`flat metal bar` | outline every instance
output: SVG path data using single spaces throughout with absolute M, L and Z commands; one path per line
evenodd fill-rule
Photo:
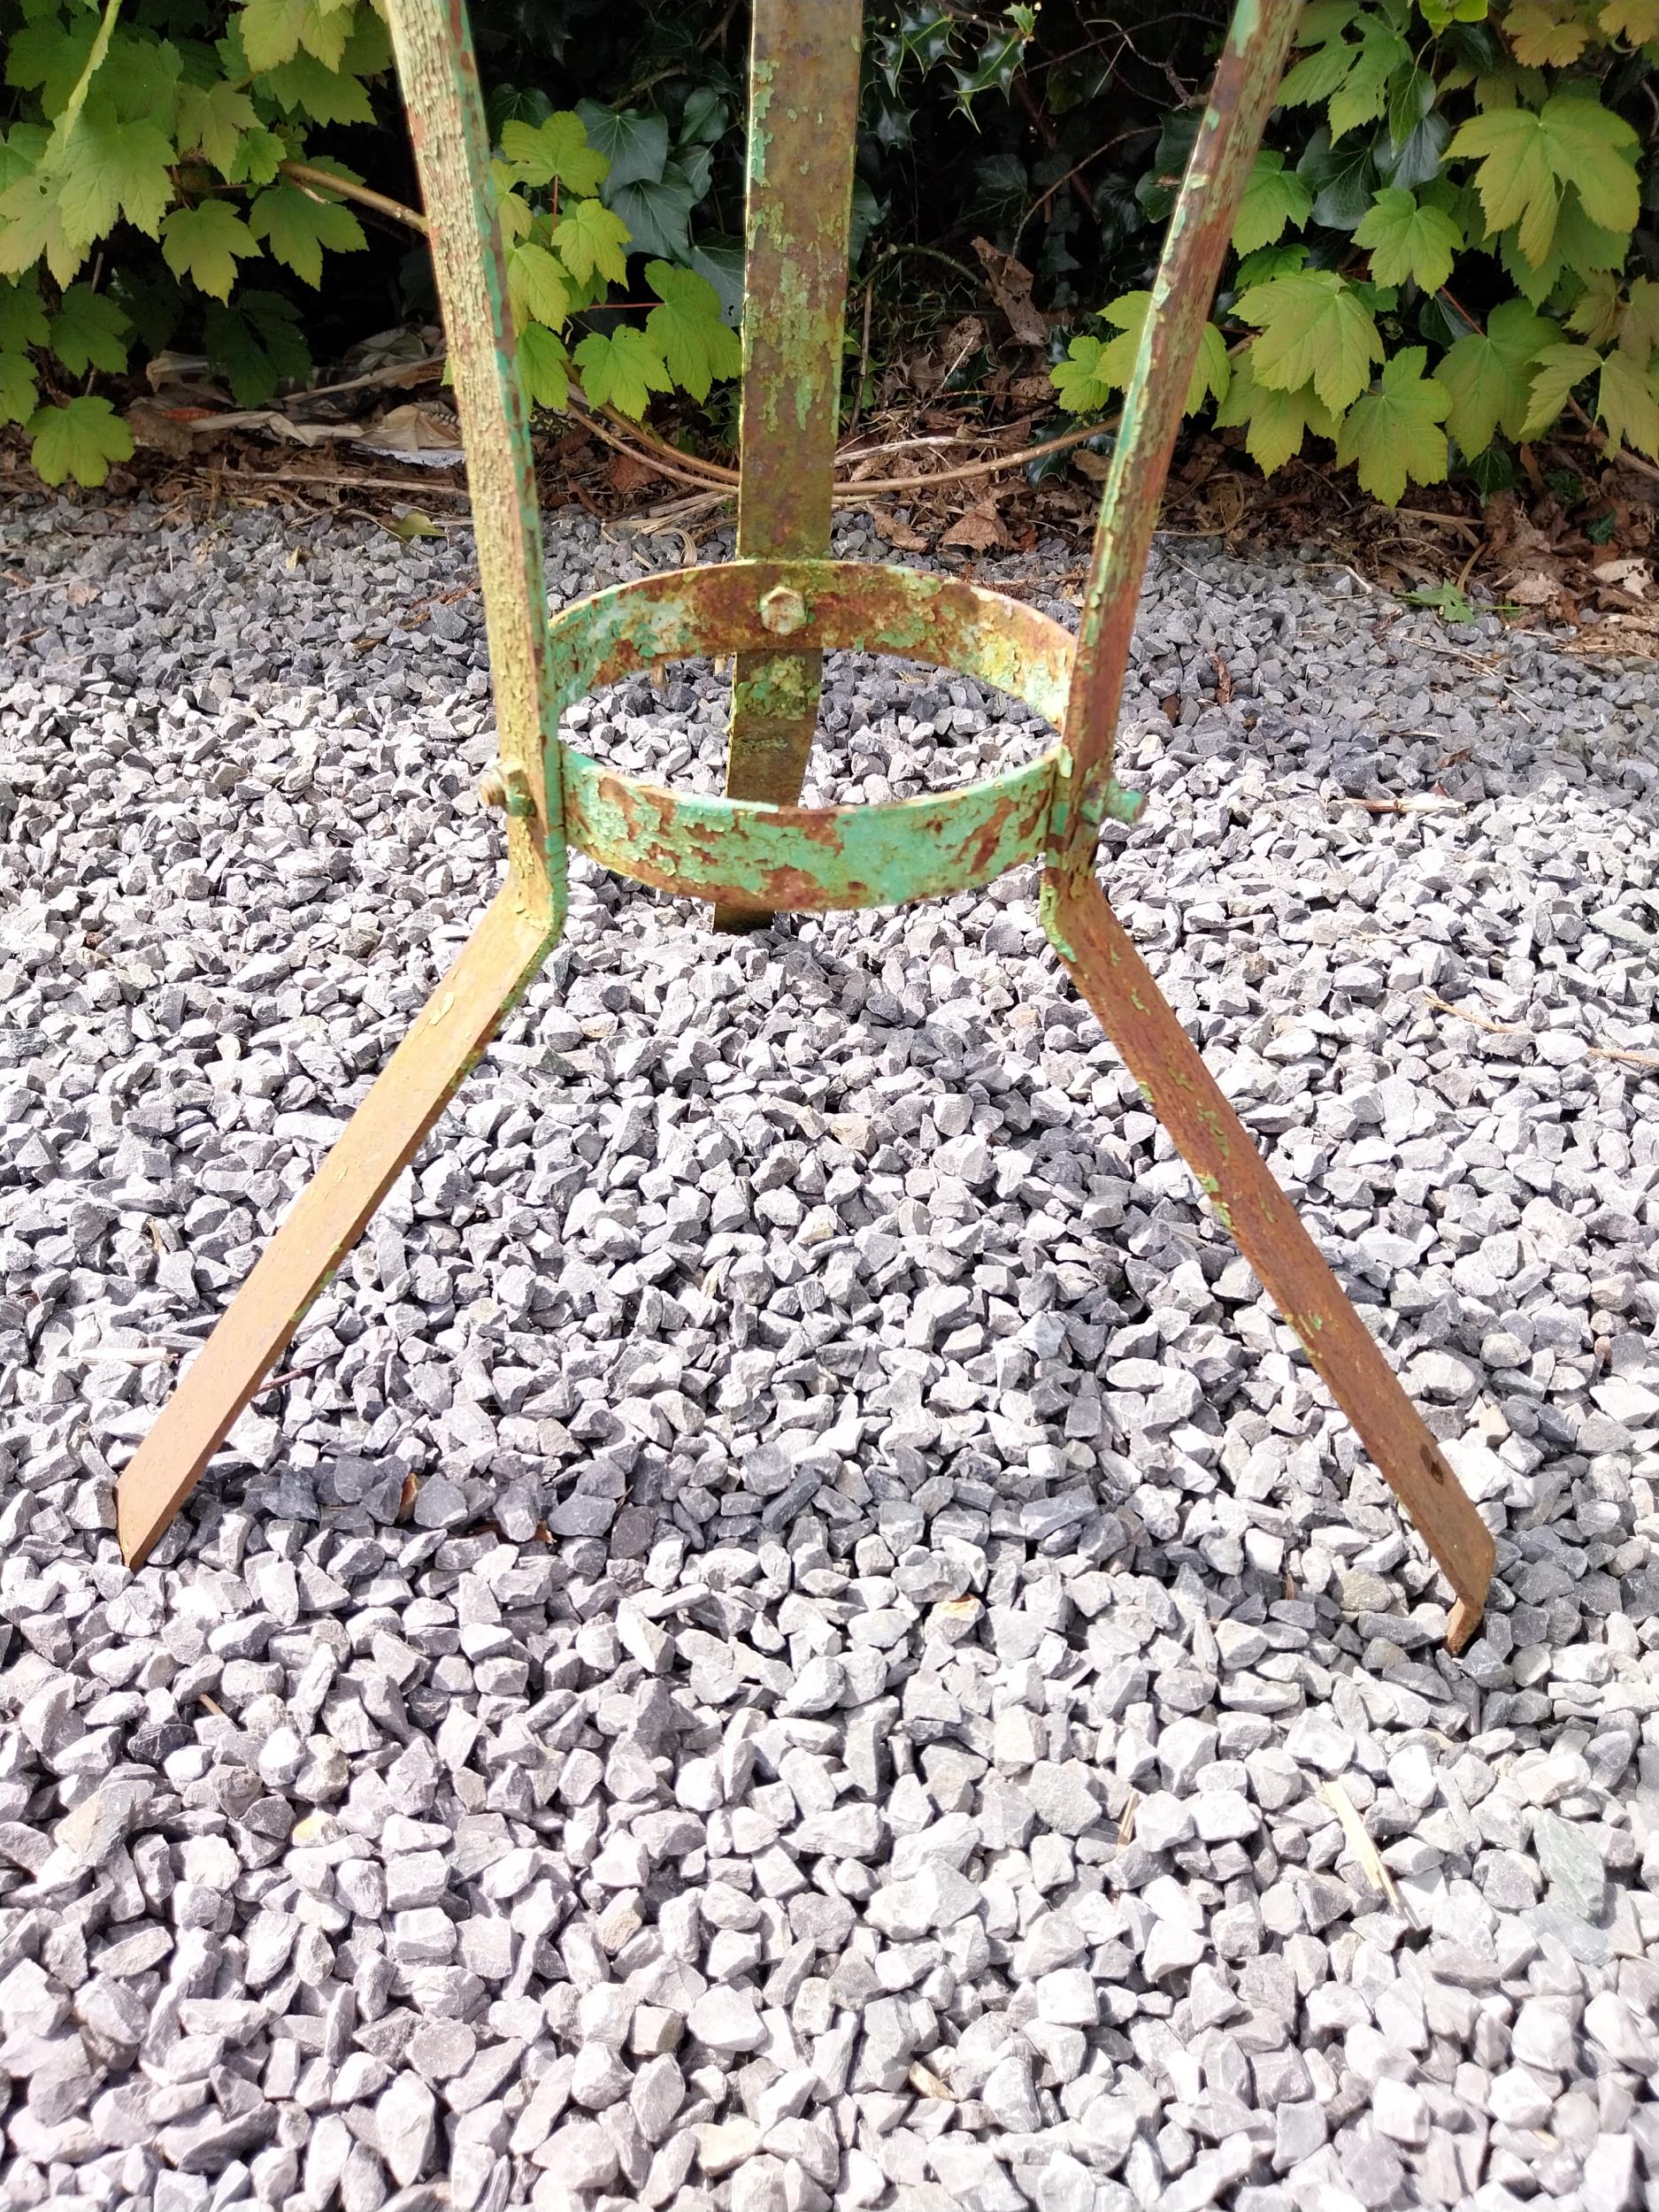
M 534 465 L 520 380 L 483 107 L 469 24 L 462 0 L 384 0 L 419 176 L 445 334 L 446 352 L 463 437 L 483 601 L 502 765 L 531 795 L 541 867 L 562 921 L 566 895 L 557 743 L 547 666 L 548 610 Z
M 776 911 L 829 911 L 892 906 L 981 887 L 1041 851 L 1048 820 L 1056 753 L 984 783 L 884 804 L 805 810 L 675 791 L 617 773 L 572 749 L 564 764 L 567 831 L 572 845 L 611 870 L 673 895 Z
M 1141 587 L 1165 479 L 1223 258 L 1288 52 L 1302 0 L 1239 0 L 1171 221 L 1104 488 L 1081 617 L 1071 696 L 1065 726 L 1071 767 L 1056 786 L 1050 849 L 1055 864 L 1081 871 L 1091 867 L 1101 819 L 1101 795 L 1112 773 L 1114 741 Z
M 118 1534 L 123 1556 L 131 1568 L 142 1566 L 317 1296 L 540 964 L 557 934 L 550 910 L 541 901 L 526 902 L 511 884 L 503 889 L 269 1244 L 117 1484 Z
M 863 16 L 861 0 L 755 0 L 750 50 L 749 168 L 737 551 L 741 557 L 824 557 L 829 553 L 833 465 L 838 427 Z M 810 651 L 738 655 L 734 666 L 726 777 L 727 795 L 784 805 L 798 803 L 817 721 L 822 657 Z M 714 916 L 718 927 L 752 926 L 761 916 L 723 907 Z
M 1455 1653 L 1472 1636 L 1484 1606 L 1494 1567 L 1494 1542 L 1401 1385 L 1135 949 L 1093 876 L 1048 871 L 1043 884 L 1043 920 L 1050 941 L 1198 1180 L 1219 1221 L 1239 1246 L 1298 1335 L 1311 1361 L 1414 1523 L 1455 1594 L 1447 1643 Z

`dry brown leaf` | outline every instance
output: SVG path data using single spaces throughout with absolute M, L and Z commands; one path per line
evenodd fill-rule
M 1561 596 L 1562 588 L 1558 580 L 1543 570 L 1528 570 L 1503 587 L 1504 595 L 1512 602 L 1525 606 L 1545 606 L 1552 604 Z
M 875 526 L 886 542 L 894 549 L 908 551 L 926 551 L 931 549 L 931 540 L 912 528 L 909 522 L 888 511 L 878 510 L 872 515 Z
M 988 290 L 1009 322 L 1014 340 L 1022 345 L 1046 346 L 1048 328 L 1047 319 L 1036 310 L 1032 296 L 1034 280 L 1032 273 L 1010 254 L 1004 253 L 986 238 L 976 237 L 972 244 L 986 269 Z
M 1079 446 L 1071 454 L 1071 465 L 1080 473 L 1093 481 L 1103 483 L 1110 472 L 1110 457 L 1096 453 L 1086 446 Z
M 613 455 L 609 471 L 611 487 L 619 494 L 629 494 L 657 480 L 657 472 L 651 465 L 626 453 L 618 452 Z
M 1597 565 L 1592 572 L 1600 582 L 1621 590 L 1635 599 L 1645 598 L 1651 586 L 1652 575 L 1646 562 L 1640 559 L 1625 557 L 1612 559 Z
M 986 502 L 964 511 L 943 533 L 941 542 L 945 545 L 960 545 L 976 551 L 987 551 L 1002 548 L 1007 544 L 1007 534 L 993 504 Z
M 389 410 L 364 438 L 378 450 L 417 452 L 454 449 L 460 443 L 457 422 L 446 413 L 419 403 L 409 403 Z

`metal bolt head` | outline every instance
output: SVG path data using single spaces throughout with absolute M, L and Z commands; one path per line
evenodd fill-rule
M 773 635 L 790 636 L 804 627 L 808 618 L 808 611 L 801 594 L 790 587 L 780 585 L 764 594 L 760 602 L 760 618 L 764 628 Z
M 481 804 L 486 808 L 498 810 L 505 807 L 508 796 L 505 780 L 502 771 L 497 764 L 486 770 L 480 777 L 477 786 L 477 795 Z

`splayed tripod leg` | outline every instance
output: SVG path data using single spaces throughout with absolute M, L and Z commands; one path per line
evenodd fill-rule
M 1446 1640 L 1455 1653 L 1472 1636 L 1484 1607 L 1495 1555 L 1493 1539 L 1364 1325 L 1167 1002 L 1091 874 L 1067 876 L 1050 869 L 1043 880 L 1043 919 L 1051 941 L 1231 1234 L 1298 1334 L 1313 1363 L 1415 1524 L 1456 1594 Z
M 557 933 L 547 908 L 536 909 L 512 884 L 503 889 L 274 1236 L 117 1484 L 118 1533 L 128 1566 L 139 1568 L 175 1516 L 227 1432 L 295 1333 L 301 1320 L 550 948 Z

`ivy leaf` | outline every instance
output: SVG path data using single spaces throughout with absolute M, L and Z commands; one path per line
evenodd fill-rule
M 1640 46 L 1659 39 L 1659 0 L 1607 0 L 1598 17 L 1599 28 L 1609 38 L 1622 36 L 1632 46 Z
M 1528 412 L 1519 434 L 1525 439 L 1532 439 L 1548 428 L 1561 413 L 1575 387 L 1601 368 L 1601 358 L 1593 348 L 1557 342 L 1541 349 L 1535 362 Z
M 1659 399 L 1648 377 L 1627 354 L 1615 349 L 1602 361 L 1595 412 L 1615 445 L 1621 443 L 1651 457 L 1659 457 Z
M 1479 159 L 1476 182 L 1489 227 L 1494 233 L 1518 223 L 1521 251 L 1535 268 L 1542 264 L 1554 239 L 1561 185 L 1572 184 L 1591 222 L 1626 234 L 1634 228 L 1640 215 L 1640 192 L 1633 158 L 1639 142 L 1632 127 L 1593 98 L 1557 92 L 1537 111 L 1520 107 L 1489 109 L 1462 125 L 1448 150 L 1448 157 Z
M 534 127 L 517 119 L 504 124 L 501 149 L 523 181 L 533 188 L 545 187 L 556 179 L 572 192 L 586 197 L 596 192 L 612 167 L 608 154 L 591 144 L 580 114 L 562 110 Z M 662 123 L 664 148 L 666 143 L 666 123 Z
M 132 434 L 105 398 L 82 396 L 62 405 L 42 406 L 28 420 L 33 466 L 44 481 L 54 488 L 71 477 L 82 487 L 96 488 L 106 480 L 111 465 L 129 459 L 134 450 Z
M 1294 392 L 1311 381 L 1320 401 L 1333 411 L 1340 411 L 1360 395 L 1370 380 L 1370 364 L 1382 357 L 1383 349 L 1373 317 L 1340 277 L 1330 272 L 1304 272 L 1252 288 L 1235 303 L 1235 314 L 1262 331 L 1251 349 L 1255 377 L 1271 388 Z
M 38 393 L 35 369 L 28 360 L 21 352 L 0 351 L 0 424 L 19 424 L 27 422 L 36 410 Z
M 207 199 L 196 205 L 178 208 L 167 217 L 163 232 L 163 253 L 167 265 L 176 276 L 191 278 L 200 290 L 220 301 L 227 300 L 237 276 L 237 259 L 256 257 L 261 250 L 247 223 L 223 200 Z
M 204 87 L 188 83 L 180 87 L 178 96 L 177 131 L 180 150 L 196 149 L 227 181 L 236 180 L 235 167 L 243 133 L 257 127 L 258 118 L 252 101 L 230 81 L 221 79 Z
M 1451 396 L 1447 426 L 1465 456 L 1472 457 L 1487 449 L 1500 427 L 1507 437 L 1518 439 L 1531 407 L 1532 371 L 1542 349 L 1554 342 L 1556 326 L 1532 311 L 1524 300 L 1509 300 L 1492 310 L 1485 334 L 1471 333 L 1457 340 L 1436 366 L 1435 376 Z
M 510 297 L 516 319 L 520 325 L 533 319 L 554 328 L 562 326 L 569 314 L 570 296 L 560 264 L 546 248 L 534 243 L 520 243 L 511 248 L 506 257 Z
M 1578 59 L 1589 42 L 1589 31 L 1582 21 L 1549 0 L 1517 0 L 1505 14 L 1503 28 L 1517 60 L 1528 67 L 1567 66 Z
M 672 380 L 697 400 L 705 399 L 714 380 L 738 375 L 741 366 L 741 349 L 737 336 L 722 319 L 718 296 L 703 276 L 656 260 L 646 266 L 645 280 L 664 304 L 651 310 L 645 325 L 646 334 L 656 345 Z
M 574 112 L 584 128 L 588 143 L 604 157 L 609 165 L 605 179 L 607 198 L 618 188 L 630 183 L 660 181 L 668 160 L 669 134 L 666 119 L 652 111 L 616 111 L 585 99 L 578 104 Z
M 586 280 L 596 272 L 611 282 L 626 280 L 628 229 L 619 217 L 596 199 L 578 199 L 552 232 L 552 242 L 570 272 L 580 280 Z
M 69 138 L 62 166 L 61 211 L 65 233 L 80 245 L 103 237 L 121 216 L 154 238 L 173 193 L 170 167 L 174 157 L 173 147 L 157 126 L 145 120 L 121 122 L 103 112 L 83 114 Z
M 518 333 L 517 358 L 526 396 L 533 403 L 563 411 L 568 403 L 570 356 L 557 334 L 539 323 L 525 323 Z
M 365 249 L 366 242 L 357 219 L 340 203 L 314 196 L 311 192 L 284 183 L 261 192 L 250 209 L 247 223 L 255 236 L 265 239 L 272 256 L 313 288 L 320 284 L 322 250 L 347 251 Z
M 1410 192 L 1390 188 L 1378 194 L 1372 207 L 1354 234 L 1356 244 L 1370 249 L 1371 279 L 1383 285 L 1396 285 L 1410 279 L 1427 293 L 1436 293 L 1449 277 L 1455 256 L 1465 243 L 1461 228 L 1448 215 L 1434 206 L 1420 204 Z
M 585 337 L 575 349 L 573 359 L 580 373 L 583 394 L 590 406 L 611 405 L 636 421 L 643 413 L 651 391 L 669 391 L 672 384 L 661 357 L 643 331 L 625 325 L 609 337 L 596 332 Z
M 270 93 L 288 114 L 303 113 L 323 124 L 369 124 L 374 120 L 373 107 L 364 84 L 354 75 L 331 69 L 310 53 L 301 52 L 280 67 L 265 73 L 260 89 Z
M 76 284 L 65 290 L 58 315 L 53 319 L 50 339 L 51 349 L 70 376 L 83 376 L 93 367 L 117 375 L 127 366 L 127 334 L 133 328 L 129 319 L 114 302 L 84 284 Z
M 20 281 L 0 280 L 0 351 L 20 354 L 33 347 L 48 345 L 50 335 L 49 323 L 32 272 Z
M 255 187 L 269 184 L 277 177 L 281 162 L 288 157 L 288 148 L 284 139 L 261 127 L 250 130 L 242 136 L 234 156 L 227 180 Z
M 256 288 L 242 289 L 232 304 L 210 303 L 204 317 L 204 341 L 211 365 L 227 379 L 234 398 L 243 407 L 265 406 L 274 397 L 282 380 L 302 379 L 311 370 L 311 357 L 294 304 L 282 296 Z
M 626 226 L 636 250 L 681 261 L 689 254 L 689 218 L 704 190 L 678 161 L 669 161 L 660 180 L 606 188 L 606 200 Z
M 1361 487 L 1387 505 L 1398 504 L 1409 480 L 1424 484 L 1445 481 L 1448 455 L 1447 435 L 1441 425 L 1451 403 L 1449 395 L 1440 384 L 1424 376 L 1425 348 L 1403 349 L 1384 365 L 1378 390 L 1356 399 L 1340 426 L 1335 455 L 1340 466 L 1354 462 Z
M 1338 419 L 1323 404 L 1310 385 L 1294 391 L 1272 388 L 1256 380 L 1252 365 L 1254 342 L 1231 361 L 1231 383 L 1216 417 L 1217 426 L 1245 428 L 1247 451 L 1267 476 L 1300 453 L 1307 432 L 1334 440 L 1339 427 Z
M 1306 183 L 1293 171 L 1286 171 L 1283 153 L 1263 149 L 1257 153 L 1232 234 L 1233 248 L 1242 255 L 1277 242 L 1287 225 L 1302 226 L 1311 212 L 1313 196 Z

